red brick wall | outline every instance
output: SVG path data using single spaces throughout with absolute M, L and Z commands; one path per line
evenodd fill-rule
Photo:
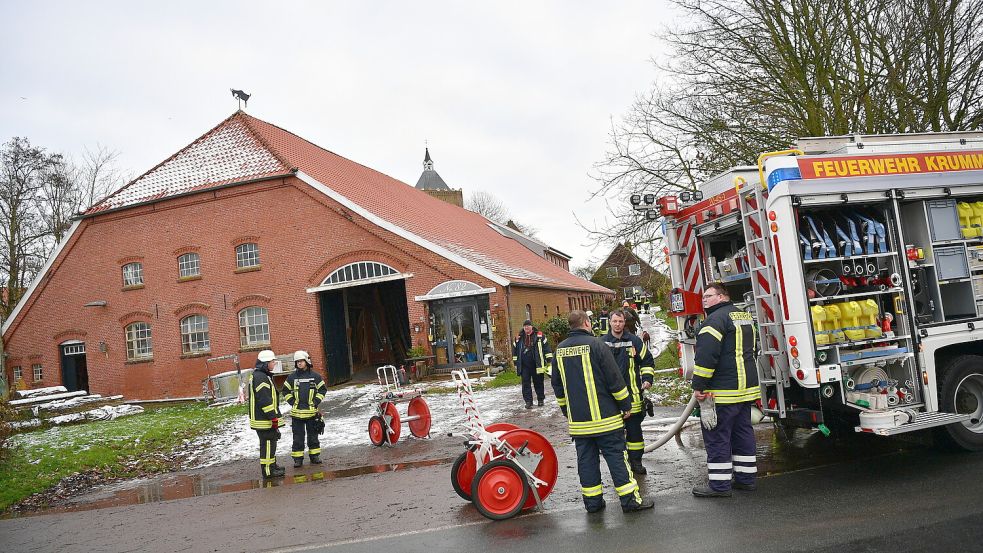
M 352 261 L 380 261 L 412 275 L 406 282 L 412 342 L 426 344 L 427 318 L 424 304 L 413 300 L 445 280 L 462 279 L 499 291 L 491 296 L 492 311 L 504 313 L 506 303 L 502 287 L 427 250 L 367 222 L 294 178 L 243 185 L 84 219 L 72 239 L 4 336 L 8 371 L 19 359 L 27 385 L 36 387 L 61 384 L 58 343 L 76 338 L 86 342 L 90 392 L 123 395 L 135 399 L 198 396 L 204 376 L 230 369 L 228 364 L 206 371 L 206 357 L 240 352 L 237 312 L 246 306 L 260 305 L 268 308 L 272 349 L 278 354 L 306 348 L 319 369 L 324 369 L 324 356 L 316 294 L 306 293 L 306 288 L 318 285 L 331 271 Z M 208 356 L 181 358 L 179 319 L 194 313 L 208 316 L 211 350 Z M 155 359 L 149 362 L 127 363 L 124 326 L 137 319 L 151 324 Z M 261 270 L 236 274 L 234 245 L 244 240 L 258 242 Z M 203 278 L 178 283 L 177 256 L 197 246 Z M 145 286 L 140 289 L 123 291 L 120 262 L 135 257 L 142 258 Z M 44 381 L 31 383 L 30 365 L 36 361 L 44 365 Z M 240 365 L 250 367 L 255 361 L 256 351 L 242 351 Z M 496 343 L 506 336 L 509 329 L 496 326 Z M 107 307 L 82 307 L 86 302 L 105 300 Z M 106 352 L 99 352 L 99 342 L 106 343 Z M 420 333 L 412 333 L 414 323 L 420 325 Z

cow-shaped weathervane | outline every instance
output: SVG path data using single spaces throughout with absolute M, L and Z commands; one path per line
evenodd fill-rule
M 251 95 L 246 93 L 242 90 L 230 89 L 233 95 L 239 102 L 239 109 L 241 109 L 244 105 L 248 106 L 248 100 Z

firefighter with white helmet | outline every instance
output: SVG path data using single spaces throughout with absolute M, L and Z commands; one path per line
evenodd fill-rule
M 295 369 L 286 379 L 283 389 L 284 398 L 291 406 L 291 426 L 293 434 L 293 441 L 291 454 L 296 468 L 303 465 L 305 434 L 311 464 L 321 464 L 320 454 L 321 450 L 318 436 L 323 430 L 323 421 L 318 410 L 319 405 L 324 398 L 326 388 L 323 378 L 313 368 L 309 354 L 305 351 L 297 350 L 293 356 Z
M 261 350 L 258 355 L 254 371 L 250 375 L 248 380 L 250 428 L 254 429 L 259 437 L 260 453 L 260 462 L 264 479 L 277 477 L 285 475 L 285 469 L 276 464 L 276 453 L 277 441 L 280 437 L 279 426 L 280 411 L 278 394 L 272 379 L 271 364 L 275 359 L 275 353 L 270 350 Z

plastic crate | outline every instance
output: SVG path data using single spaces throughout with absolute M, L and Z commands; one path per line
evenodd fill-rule
M 961 245 L 953 246 L 938 247 L 934 248 L 934 254 L 937 277 L 939 281 L 943 281 L 961 278 L 968 278 L 970 274 L 965 248 Z
M 926 202 L 926 209 L 928 216 L 928 220 L 933 242 L 955 240 L 959 240 L 963 238 L 962 232 L 960 226 L 957 208 L 957 202 L 954 200 L 933 200 Z

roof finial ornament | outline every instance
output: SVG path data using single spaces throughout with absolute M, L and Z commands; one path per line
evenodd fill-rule
M 233 95 L 239 102 L 239 110 L 241 110 L 244 105 L 248 106 L 248 100 L 251 95 L 246 93 L 242 90 L 230 89 Z

